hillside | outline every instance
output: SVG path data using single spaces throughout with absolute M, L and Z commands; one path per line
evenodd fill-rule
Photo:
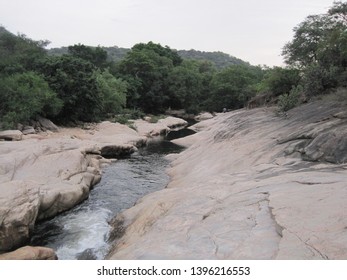
M 195 50 L 191 49 L 192 50 L 179 50 L 178 53 L 182 58 L 186 59 L 205 60 L 213 62 L 216 66 L 218 68 L 225 68 L 231 65 L 240 65 L 249 64 L 244 61 L 240 59 L 219 51 L 213 52 L 207 52 Z
M 190 49 L 192 50 L 179 50 L 177 51 L 180 56 L 185 59 L 190 59 L 207 61 L 211 62 L 219 69 L 225 68 L 232 65 L 249 65 L 248 63 L 240 59 L 225 53 L 218 51 L 212 52 L 208 52 L 196 50 Z M 108 60 L 111 61 L 118 62 L 123 59 L 130 50 L 129 48 L 123 48 L 116 46 L 110 47 L 101 47 L 106 51 L 108 55 Z M 62 47 L 60 48 L 54 48 L 48 49 L 48 55 L 62 55 L 68 52 L 68 47 Z

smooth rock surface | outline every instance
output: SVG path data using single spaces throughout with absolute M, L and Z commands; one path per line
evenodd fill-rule
M 142 198 L 136 205 L 120 214 L 116 218 L 115 236 L 121 227 L 123 234 L 119 234 L 109 255 L 108 259 L 347 259 L 347 168 L 344 151 L 345 147 L 347 123 L 345 118 L 337 118 L 332 116 L 341 114 L 347 109 L 339 104 L 316 102 L 290 110 L 286 119 L 275 115 L 275 109 L 269 108 L 242 110 L 221 114 L 212 119 L 199 123 L 196 129 L 200 131 L 185 142 L 190 147 L 175 158 L 169 171 L 171 182 L 167 188 Z M 314 156 L 314 151 L 320 153 Z

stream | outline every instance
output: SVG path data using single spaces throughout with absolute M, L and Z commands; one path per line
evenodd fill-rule
M 158 137 L 151 139 L 145 147 L 141 148 L 135 153 L 125 159 L 121 159 L 104 168 L 103 171 L 102 180 L 91 191 L 87 200 L 72 209 L 57 216 L 50 220 L 40 223 L 36 225 L 31 239 L 30 245 L 35 246 L 45 246 L 54 249 L 59 259 L 63 260 L 84 259 L 103 259 L 107 253 L 110 245 L 107 241 L 110 229 L 108 222 L 118 213 L 133 206 L 138 199 L 149 193 L 165 188 L 169 181 L 169 177 L 165 172 L 169 165 L 169 161 L 165 159 L 165 155 L 172 153 L 177 153 L 183 150 L 183 148 L 170 142 L 170 140 L 186 136 L 195 133 L 191 130 L 187 129 L 183 129 L 176 131 L 172 131 L 165 137 Z

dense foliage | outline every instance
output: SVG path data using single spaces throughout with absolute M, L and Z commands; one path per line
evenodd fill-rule
M 286 45 L 282 51 L 288 65 L 300 69 L 302 76 L 302 80 L 303 92 L 309 97 L 328 92 L 332 89 L 339 87 L 347 87 L 347 2 L 335 2 L 332 8 L 330 8 L 326 14 L 309 16 L 304 21 L 294 28 L 294 39 Z
M 330 93 L 339 89 L 347 87 L 347 2 L 335 2 L 331 8 L 324 14 L 308 16 L 304 21 L 294 28 L 294 38 L 283 47 L 283 55 L 288 66 L 287 68 L 276 67 L 272 69 L 267 69 L 264 80 L 259 85 L 259 91 L 268 93 L 273 101 L 278 101 L 280 109 L 284 111 L 288 110 L 297 104 L 307 101 L 315 96 Z
M 190 60 L 206 62 L 210 63 L 218 69 L 222 69 L 230 66 L 237 65 L 249 65 L 248 63 L 240 59 L 225 53 L 218 51 L 212 52 L 200 51 L 192 49 L 190 50 L 177 50 L 178 55 L 185 60 Z M 115 46 L 111 47 L 100 47 L 107 52 L 107 56 L 108 62 L 113 62 L 117 63 L 124 59 L 126 55 L 131 49 L 127 48 L 123 48 Z M 59 55 L 68 54 L 68 47 L 62 47 L 60 48 L 53 48 L 48 50 L 48 55 Z
M 94 74 L 95 68 L 93 64 L 78 57 L 67 55 L 59 57 L 48 57 L 40 62 L 38 69 L 44 76 L 49 85 L 57 94 L 64 104 L 56 119 L 63 122 L 74 120 L 91 121 L 97 119 L 100 115 L 102 108 L 102 103 L 100 91 L 97 85 L 97 81 Z
M 23 35 L 13 35 L 1 26 L 0 31 L 0 128 L 13 128 L 18 123 L 27 123 L 30 119 L 34 119 L 39 115 L 48 117 L 60 123 L 75 121 L 95 121 L 110 115 L 120 113 L 125 105 L 126 99 L 127 83 L 113 76 L 108 69 L 107 53 L 100 47 L 93 48 L 82 45 L 68 46 L 68 53 L 60 56 L 48 56 L 44 48 L 48 41 L 36 41 L 29 39 Z
M 139 108 L 148 113 L 159 113 L 163 111 L 168 102 L 167 85 L 166 81 L 169 74 L 173 68 L 181 63 L 181 59 L 176 52 L 173 51 L 169 48 L 150 42 L 147 44 L 137 44 L 132 49 L 120 63 L 118 68 L 120 77 L 124 78 L 130 85 L 128 93 L 128 107 L 133 108 Z
M 155 114 L 162 113 L 169 109 L 184 109 L 188 112 L 195 113 L 203 110 L 212 111 L 221 111 L 225 108 L 230 109 L 237 109 L 249 104 L 249 108 L 269 102 L 277 103 L 281 110 L 285 111 L 315 96 L 333 91 L 344 92 L 347 86 L 347 2 L 336 2 L 325 14 L 309 16 L 294 29 L 294 38 L 283 47 L 283 55 L 288 67 L 256 67 L 221 52 L 177 51 L 152 42 L 135 44 L 132 49 L 91 47 L 80 44 L 50 51 L 50 56 L 45 49 L 48 41 L 34 41 L 23 35 L 13 35 L 0 26 L 0 125 L 4 128 L 13 127 L 19 122 L 24 123 L 39 115 L 47 116 L 58 122 L 64 123 L 74 121 L 95 121 L 106 118 L 122 119 L 121 114 L 142 116 L 142 112 Z
M 249 64 L 240 59 L 237 58 L 225 53 L 219 51 L 213 52 L 198 51 L 193 49 L 191 50 L 179 50 L 178 53 L 182 58 L 190 60 L 207 61 L 211 62 L 217 69 L 221 69 L 226 68 L 230 66 L 237 65 L 249 65 Z
M 27 72 L 23 73 L 17 73 L 12 75 L 0 77 L 0 105 L 1 121 L 6 129 L 13 127 L 18 123 L 27 121 L 39 114 L 49 117 L 55 116 L 60 110 L 62 106 L 62 102 L 51 89 L 43 77 L 33 72 Z

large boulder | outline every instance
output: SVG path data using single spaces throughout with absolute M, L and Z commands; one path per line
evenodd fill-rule
M 48 130 L 53 132 L 57 132 L 59 129 L 53 122 L 47 119 L 42 117 L 38 117 L 38 119 L 37 120 L 41 127 L 45 129 L 43 130 Z
M 159 119 L 157 123 L 153 123 L 143 120 L 137 120 L 134 122 L 134 126 L 135 126 L 138 133 L 142 136 L 151 137 L 155 136 L 164 135 L 168 133 L 169 131 L 177 128 L 181 128 L 185 127 L 188 123 L 184 120 L 179 118 L 169 116 L 163 119 Z
M 3 254 L 0 255 L 0 260 L 56 260 L 58 259 L 53 249 L 44 247 L 38 247 L 26 246 L 18 249 L 12 252 L 7 253 Z
M 36 132 L 34 128 L 35 127 L 29 126 L 25 126 L 22 131 L 23 134 L 25 135 L 32 134 L 36 134 Z
M 99 155 L 86 154 L 80 147 L 80 140 L 68 139 L 63 140 L 51 139 L 40 140 L 34 139 L 0 145 L 0 251 L 7 251 L 17 248 L 28 240 L 36 221 L 52 217 L 73 207 L 88 197 L 90 188 L 98 182 L 101 174 L 98 160 L 93 159 Z
M 201 113 L 197 116 L 195 118 L 196 121 L 201 121 L 213 118 L 214 117 L 211 113 L 207 112 L 202 112 L 204 113 Z
M 16 180 L 1 184 L 0 191 L 0 251 L 8 251 L 25 243 L 29 237 L 32 230 L 33 230 L 36 219 L 38 215 L 40 204 L 40 200 L 39 189 L 35 182 L 29 181 Z
M 23 133 L 21 131 L 17 130 L 7 130 L 3 131 L 0 131 L 0 139 L 1 139 L 9 141 L 18 141 L 22 140 Z

